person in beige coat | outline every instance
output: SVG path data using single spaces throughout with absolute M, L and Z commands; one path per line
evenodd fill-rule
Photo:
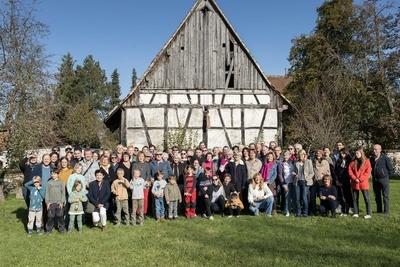
M 314 170 L 312 162 L 308 159 L 305 151 L 301 149 L 298 153 L 298 159 L 295 163 L 294 170 L 293 174 L 294 180 L 293 184 L 295 189 L 295 217 L 301 216 L 306 217 L 308 216 L 308 196 L 309 186 L 313 185 Z

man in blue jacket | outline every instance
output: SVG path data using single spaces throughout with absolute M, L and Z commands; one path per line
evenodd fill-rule
M 389 194 L 390 190 L 389 185 L 389 176 L 393 174 L 393 166 L 388 156 L 382 153 L 381 145 L 376 144 L 373 146 L 374 156 L 370 160 L 372 168 L 373 183 L 373 187 L 377 209 L 377 213 L 382 213 L 382 194 L 383 196 L 383 202 L 384 206 L 383 211 L 386 216 L 389 212 Z

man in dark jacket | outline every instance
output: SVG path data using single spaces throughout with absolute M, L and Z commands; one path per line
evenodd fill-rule
M 383 202 L 384 206 L 383 211 L 386 216 L 389 212 L 389 194 L 390 190 L 389 185 L 390 184 L 389 180 L 389 176 L 393 174 L 393 166 L 388 156 L 382 153 L 382 147 L 378 144 L 373 145 L 374 156 L 370 160 L 372 168 L 373 183 L 373 187 L 377 209 L 377 213 L 382 213 L 382 194 L 383 196 Z

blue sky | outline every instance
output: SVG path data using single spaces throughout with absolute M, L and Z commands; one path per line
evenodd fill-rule
M 135 68 L 139 77 L 144 73 L 152 60 L 170 38 L 191 8 L 196 0 L 70 0 L 66 1 L 42 0 L 37 5 L 36 18 L 50 27 L 50 36 L 44 40 L 48 54 L 53 54 L 54 72 L 61 63 L 62 56 L 70 52 L 77 64 L 81 64 L 86 56 L 93 55 L 94 59 L 100 62 L 101 67 L 105 70 L 109 80 L 114 69 L 118 69 L 120 75 L 121 99 L 127 95 L 130 89 L 132 68 Z M 250 51 L 265 73 L 271 75 L 283 75 L 289 64 L 287 60 L 291 46 L 291 40 L 303 34 L 309 34 L 314 28 L 317 17 L 316 8 L 322 4 L 324 0 L 217 0 L 218 5 Z

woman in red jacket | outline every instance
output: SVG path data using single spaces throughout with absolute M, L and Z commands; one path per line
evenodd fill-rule
M 365 156 L 364 152 L 362 148 L 358 148 L 356 151 L 354 160 L 350 163 L 349 168 L 349 174 L 351 181 L 351 186 L 353 193 L 354 213 L 353 217 L 359 217 L 358 213 L 359 213 L 359 193 L 361 190 L 366 205 L 367 213 L 364 217 L 366 219 L 370 219 L 372 215 L 372 210 L 369 195 L 369 178 L 371 174 L 371 166 L 369 160 Z

